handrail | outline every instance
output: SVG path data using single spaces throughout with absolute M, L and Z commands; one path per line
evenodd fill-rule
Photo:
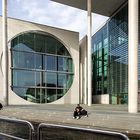
M 6 117 L 0 116 L 0 121 L 2 121 L 14 123 L 26 124 L 29 128 L 29 140 L 33 140 L 34 134 L 35 133 L 34 126 L 28 121 L 19 119 Z M 17 139 L 19 138 L 17 137 L 3 133 L 0 133 L 0 135 L 1 135 L 5 137 L 12 137 L 16 139 Z M 20 138 L 18 139 L 23 140 L 24 139 Z
M 26 140 L 15 136 L 13 136 L 8 134 L 2 133 L 0 131 L 0 136 L 1 136 L 6 138 L 10 138 L 18 140 Z M 1 137 L 0 138 L 1 140 Z
M 40 140 L 40 136 L 41 128 L 45 128 L 43 127 L 48 128 L 63 128 L 73 130 L 78 130 L 82 131 L 86 132 L 84 131 L 89 132 L 93 132 L 95 134 L 105 134 L 106 135 L 119 137 L 123 140 L 129 140 L 129 138 L 125 135 L 121 133 L 112 131 L 109 131 L 96 129 L 82 128 L 70 126 L 63 125 L 51 124 L 46 123 L 43 123 L 39 124 L 39 125 L 37 129 L 37 136 L 38 140 Z

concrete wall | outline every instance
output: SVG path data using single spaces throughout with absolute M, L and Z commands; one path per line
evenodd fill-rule
M 94 95 L 93 98 L 93 103 L 98 104 L 109 104 L 109 94 L 104 94 L 102 95 Z
M 10 40 L 18 35 L 23 33 L 26 32 L 45 32 L 51 34 L 57 38 L 63 43 L 70 53 L 72 57 L 74 65 L 74 76 L 73 83 L 71 87 L 68 91 L 63 97 L 58 100 L 54 102 L 51 103 L 54 104 L 75 104 L 79 103 L 79 33 L 52 27 L 28 22 L 23 21 L 9 18 L 8 21 L 8 42 L 10 42 Z M 11 89 L 10 87 L 11 85 L 11 68 L 10 70 L 11 65 L 10 46 L 10 44 L 8 48 L 9 58 L 9 99 L 9 103 L 10 105 L 19 104 L 35 104 L 21 98 L 14 93 Z M 3 80 L 2 69 L 2 30 L 1 28 L 0 31 L 0 73 L 0 100 L 3 100 L 3 94 L 2 96 L 3 90 L 3 85 L 2 78 Z M 2 19 L 0 16 L 0 27 L 2 28 Z

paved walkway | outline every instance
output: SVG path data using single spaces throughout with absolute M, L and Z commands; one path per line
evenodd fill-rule
M 55 124 L 64 124 L 72 126 L 84 127 L 89 128 L 97 128 L 107 130 L 118 131 L 126 134 L 129 136 L 134 135 L 138 138 L 140 138 L 140 113 L 135 114 L 131 114 L 127 112 L 127 106 L 125 105 L 93 105 L 89 107 L 85 105 L 81 105 L 89 112 L 89 116 L 88 118 L 84 117 L 78 120 L 72 118 L 73 112 L 75 105 L 52 105 L 48 104 L 46 105 L 35 105 L 15 106 L 10 106 L 4 107 L 4 109 L 0 111 L 0 116 L 6 116 L 13 117 L 39 123 L 42 122 L 47 122 Z

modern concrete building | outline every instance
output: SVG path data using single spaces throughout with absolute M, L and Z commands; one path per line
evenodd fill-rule
M 90 106 L 93 101 L 97 102 L 108 103 L 125 103 L 128 98 L 128 111 L 132 113 L 136 113 L 138 105 L 138 40 L 139 42 L 138 35 L 138 31 L 139 23 L 138 25 L 139 18 L 138 13 L 139 5 L 138 0 L 79 0 L 52 0 L 57 2 L 82 9 L 87 11 L 87 21 L 88 26 L 87 39 L 87 45 L 86 54 L 80 53 L 85 57 L 85 61 L 84 66 L 81 71 L 85 74 L 85 80 L 82 85 L 84 85 L 81 95 L 83 95 L 85 99 L 82 100 Z M 92 23 L 91 22 L 91 12 L 97 13 L 103 15 L 111 17 L 109 22 L 97 33 L 91 38 Z M 93 64 L 93 69 L 91 64 L 91 63 Z M 86 43 L 82 43 L 81 47 L 82 45 Z
M 23 104 L 45 103 L 62 104 L 74 104 L 79 103 L 79 41 L 79 33 L 61 29 L 51 27 L 47 26 L 19 20 L 8 18 L 8 39 L 8 75 L 8 105 Z M 3 51 L 2 46 L 0 49 L 0 84 L 0 100 L 4 102 L 4 95 L 1 93 L 4 93 L 3 85 L 4 63 Z M 2 17 L 0 17 L 0 27 L 2 27 Z M 0 37 L 0 47 L 2 44 L 2 35 Z M 3 30 L 0 30 L 1 35 Z
M 8 20 L 8 39 L 7 38 L 7 24 L 5 0 L 3 0 L 3 52 L 4 64 L 3 62 L 4 70 L 4 87 L 3 85 L 4 100 L 8 99 L 12 103 L 16 102 L 10 96 L 15 96 L 15 93 L 19 96 L 22 97 L 23 104 L 28 103 L 28 98 L 32 98 L 32 102 L 47 103 L 54 101 L 53 103 L 78 103 L 78 102 L 90 105 L 93 103 L 114 104 L 119 104 L 128 103 L 128 111 L 131 113 L 136 113 L 138 109 L 138 60 L 138 48 L 139 40 L 138 36 L 139 32 L 138 28 L 139 26 L 138 22 L 139 20 L 138 12 L 139 5 L 138 0 L 51 0 L 54 1 L 85 10 L 87 10 L 87 23 L 88 27 L 87 32 L 87 36 L 80 41 L 80 52 L 78 46 L 78 33 L 55 29 L 50 27 L 38 25 L 32 23 L 28 23 L 17 21 L 18 24 L 16 25 L 14 30 L 10 28 L 10 24 L 16 20 Z M 91 32 L 94 27 L 92 24 L 92 19 L 91 12 L 111 17 L 108 21 L 96 34 L 92 36 Z M 20 72 L 27 73 L 26 70 L 30 71 L 39 72 L 35 77 L 35 81 L 34 85 L 28 80 L 26 78 L 28 84 L 24 83 L 18 86 L 20 80 L 17 74 L 21 75 Z M 35 65 L 31 64 L 28 60 L 26 66 L 14 59 L 20 55 L 20 59 L 26 60 L 25 53 L 31 57 L 35 55 L 34 61 Z M 9 65 L 7 59 L 9 55 L 8 55 L 7 51 L 9 48 L 11 57 Z M 55 52 L 50 45 L 54 43 L 57 46 Z M 46 50 L 46 42 L 50 42 L 49 50 Z M 58 53 L 60 46 L 63 46 L 62 54 Z M 14 93 L 9 95 L 8 90 L 11 85 L 11 90 Z M 37 50 L 36 46 L 39 42 L 43 43 Z M 27 40 L 28 43 L 24 45 L 24 40 L 26 40 L 26 36 L 30 36 Z M 11 46 L 6 49 L 8 40 Z M 55 66 L 51 64 L 47 66 L 50 62 L 54 62 Z M 41 66 L 37 64 L 39 59 L 40 59 Z M 64 65 L 59 69 L 59 63 Z M 9 84 L 8 75 L 12 81 Z M 21 93 L 19 90 L 20 87 L 24 91 Z M 23 59 L 20 53 L 24 52 Z M 32 49 L 36 52 L 30 54 Z M 62 56 L 64 61 L 59 60 Z M 32 30 L 36 30 L 37 32 L 32 32 Z M 29 93 L 29 95 L 23 94 L 23 93 Z M 18 26 L 23 28 L 17 29 Z M 41 82 L 37 82 L 39 78 Z M 80 61 L 79 58 L 79 52 L 80 54 Z M 8 69 L 11 73 L 7 72 Z M 24 79 L 22 79 L 23 83 Z M 27 88 L 25 92 L 25 88 Z

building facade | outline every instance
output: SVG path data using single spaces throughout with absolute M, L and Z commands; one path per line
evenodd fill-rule
M 93 96 L 96 95 L 103 95 L 108 94 L 110 104 L 127 104 L 128 102 L 128 13 L 128 4 L 125 4 L 114 14 L 102 28 L 93 35 L 92 40 L 92 46 L 93 56 L 92 54 L 93 62 Z
M 120 7 L 111 17 L 92 37 L 92 103 L 111 104 L 128 104 L 128 3 L 126 3 Z M 82 79 L 81 86 L 82 84 L 81 93 L 81 97 L 84 98 L 80 100 L 84 103 L 88 102 L 87 101 L 87 97 L 84 95 L 87 95 L 86 84 L 86 69 L 88 68 L 85 68 L 87 64 L 87 37 L 84 37 L 81 42 L 80 45 L 81 53 L 80 51 L 81 59 L 81 72 L 84 77 L 80 79 Z M 140 57 L 139 50 L 140 52 L 140 45 L 138 45 L 138 104 L 140 101 L 140 93 L 139 95 L 140 87 L 140 67 L 139 63 Z
M 38 24 L 8 18 L 8 105 L 17 104 L 43 104 L 47 103 L 58 104 L 75 104 L 79 103 L 79 42 L 79 33 L 60 29 Z M 4 71 L 3 66 L 3 62 L 4 60 L 2 46 L 0 51 L 0 79 L 3 79 L 3 75 Z M 0 102 L 3 102 L 3 80 L 0 80 L 1 86 L 0 90 L 1 96 Z M 2 18 L 0 18 L 0 25 L 2 28 Z M 2 36 L 0 37 L 1 47 L 2 45 Z M 2 30 L 0 30 L 0 34 L 2 34 Z
M 89 106 L 93 103 L 114 104 L 128 104 L 128 111 L 131 113 L 138 113 L 139 71 L 139 23 L 139 0 L 114 0 L 113 2 L 109 0 L 104 1 L 92 0 L 52 0 L 54 1 L 82 9 L 87 11 L 88 30 L 87 35 L 80 43 L 80 75 L 79 72 L 79 58 L 78 37 L 78 33 L 75 33 L 67 31 L 63 32 L 58 29 L 54 29 L 50 27 L 38 26 L 36 24 L 22 23 L 21 22 L 12 24 L 11 20 L 8 21 L 8 39 L 10 46 L 8 51 L 9 63 L 5 63 L 5 59 L 2 60 L 2 56 L 7 59 L 6 51 L 7 41 L 6 43 L 7 33 L 6 22 L 7 18 L 6 11 L 6 3 L 3 3 L 3 42 L 2 46 L 4 51 L 1 50 L 1 74 L 4 78 L 4 83 L 7 83 L 7 75 L 6 66 L 9 65 L 8 70 L 10 71 L 8 74 L 10 81 L 8 81 L 8 89 L 11 88 L 8 93 L 9 101 L 12 105 L 16 101 L 22 102 L 20 100 L 25 101 L 23 104 L 30 102 L 37 103 L 79 103 L 77 102 L 88 104 Z M 110 20 L 91 38 L 92 24 L 92 16 L 91 12 L 95 12 L 110 17 Z M 4 85 L 2 91 L 5 99 L 7 96 L 7 84 Z M 15 100 L 12 96 L 16 96 L 21 98 L 19 100 Z M 42 47 L 38 47 L 38 42 L 41 42 Z M 15 59 L 18 57 L 21 59 L 21 62 Z M 23 80 L 19 75 L 23 74 Z M 55 49 L 54 51 L 52 48 L 52 43 Z M 35 79 L 31 81 L 29 77 L 33 78 Z M 33 64 L 29 61 L 33 59 Z M 22 83 L 17 83 L 22 79 Z M 64 51 L 59 52 L 60 48 Z M 60 68 L 59 65 L 63 64 Z M 53 62 L 50 65 L 49 62 Z M 22 93 L 19 93 L 21 89 Z M 79 83 L 79 78 L 80 80 L 80 86 Z M 80 94 L 79 91 L 79 86 L 80 88 Z M 10 93 L 16 93 L 14 94 L 9 94 Z M 4 70 L 2 69 L 4 65 Z

